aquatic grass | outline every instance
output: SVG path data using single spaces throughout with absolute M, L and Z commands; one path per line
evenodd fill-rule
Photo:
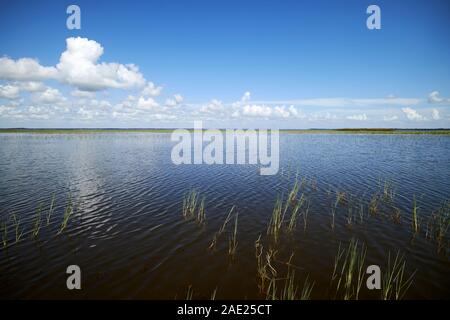
M 41 220 L 42 210 L 42 206 L 40 203 L 36 212 L 35 218 L 33 226 L 31 233 L 31 238 L 33 239 L 37 238 L 38 235 L 40 231 L 42 222 Z
M 261 234 L 255 242 L 255 254 L 257 262 L 257 275 L 259 280 L 258 285 L 261 293 L 264 293 L 266 290 L 266 283 L 271 281 L 272 278 L 276 277 L 277 273 L 276 269 L 272 266 L 275 259 L 277 251 L 270 248 L 267 252 L 264 252 L 264 248 L 261 242 Z
M 204 205 L 205 205 L 205 201 L 203 198 L 200 203 L 200 204 L 197 215 L 197 219 L 196 219 L 199 224 L 204 224 L 206 220 Z
M 379 198 L 378 194 L 374 194 L 376 195 L 373 195 L 369 203 L 369 214 L 373 215 L 373 216 L 377 214 L 378 213 L 379 205 Z
M 289 218 L 289 223 L 287 228 L 288 232 L 292 233 L 294 230 L 296 226 L 298 215 L 299 212 L 305 200 L 303 193 L 300 199 L 295 205 L 291 213 L 290 220 Z
M 412 229 L 415 234 L 419 232 L 420 224 L 418 213 L 419 206 L 418 208 L 416 198 L 414 195 L 413 199 L 412 214 Z
M 53 194 L 51 200 L 49 208 L 47 214 L 47 227 L 50 223 L 50 220 L 54 210 L 55 200 L 55 194 Z
M 335 287 L 335 299 L 341 294 L 341 296 L 344 300 L 355 299 L 355 300 L 359 299 L 359 295 L 365 273 L 363 269 L 367 250 L 364 244 L 358 247 L 358 241 L 353 239 L 352 239 L 346 249 L 341 249 L 341 245 L 339 245 L 338 251 L 335 257 L 334 266 L 331 281 L 332 287 Z
M 315 283 L 314 281 L 310 283 L 309 276 L 308 274 L 305 279 L 300 297 L 300 300 L 310 300 L 312 291 L 314 287 Z
M 400 224 L 401 222 L 401 212 L 399 208 L 395 207 L 393 207 L 393 211 L 391 215 L 391 217 L 394 223 Z
M 277 241 L 279 237 L 281 229 L 283 224 L 284 218 L 284 213 L 283 208 L 282 201 L 278 198 L 274 207 L 267 231 L 267 234 L 273 236 L 276 242 Z
M 3 247 L 7 247 L 8 245 L 8 226 L 7 221 L 2 221 L 1 225 L 2 235 L 2 241 Z
M 330 226 L 331 224 L 331 229 L 334 230 L 335 226 L 335 220 L 336 212 L 338 204 L 338 200 L 336 200 L 334 204 L 335 205 L 331 207 L 331 219 Z
M 186 297 L 185 300 L 191 300 L 193 299 L 194 291 L 192 288 L 192 285 L 189 285 L 186 293 Z
M 353 216 L 353 208 L 351 205 L 348 207 L 347 214 L 347 219 L 346 217 L 347 227 L 351 228 L 350 227 L 352 226 Z
M 290 192 L 288 196 L 288 200 L 289 204 L 294 205 L 296 204 L 297 197 L 299 190 L 300 186 L 299 185 L 298 180 L 296 180 L 292 190 Z
M 447 200 L 431 215 L 428 222 L 427 227 L 426 237 L 432 239 L 436 240 L 438 247 L 438 253 L 443 249 L 446 238 L 450 225 L 450 200 Z
M 228 253 L 233 259 L 236 253 L 238 243 L 237 239 L 237 235 L 238 217 L 238 213 L 236 213 L 235 217 L 234 230 L 232 234 L 229 239 L 229 246 Z
M 390 203 L 394 201 L 395 195 L 395 191 L 393 182 L 389 180 L 385 180 L 384 184 L 383 185 L 383 190 L 382 194 L 383 194 L 382 198 L 384 202 L 386 202 Z
M 21 232 L 20 227 L 20 221 L 15 213 L 11 213 L 13 214 L 11 215 L 13 219 L 15 232 L 15 243 L 18 243 L 21 239 L 23 235 L 23 229 Z
M 210 245 L 210 246 L 207 248 L 212 250 L 212 249 L 216 248 L 217 244 L 218 241 L 221 235 L 223 234 L 228 223 L 231 219 L 232 214 L 235 208 L 234 204 L 228 213 L 227 216 L 224 221 L 224 222 L 221 227 L 214 235 Z
M 341 191 L 336 191 L 336 202 L 341 205 L 345 205 L 347 203 L 346 194 L 345 192 Z
M 63 220 L 60 226 L 58 233 L 59 234 L 61 233 L 67 228 L 68 222 L 74 210 L 71 197 L 69 195 L 69 197 L 63 216 Z
M 391 256 L 389 252 L 388 257 L 388 263 L 386 271 L 384 276 L 382 279 L 381 298 L 384 300 L 388 300 L 392 299 L 399 300 L 403 299 L 407 291 L 410 287 L 413 281 L 414 276 L 416 271 L 414 271 L 408 278 L 405 274 L 406 265 L 406 261 L 404 257 L 400 256 L 400 252 L 398 251 L 394 260 L 391 264 Z
M 305 210 L 302 211 L 303 222 L 304 230 L 305 232 L 307 227 L 307 222 L 309 211 L 310 206 L 310 202 L 308 199 Z
M 200 224 L 204 224 L 206 221 L 205 209 L 204 208 L 205 202 L 205 198 L 201 199 L 198 192 L 194 189 L 188 192 L 185 196 L 183 200 L 183 217 L 186 219 L 194 219 Z
M 216 286 L 212 293 L 210 297 L 210 300 L 214 301 L 215 299 L 216 301 L 217 290 L 218 290 L 217 286 Z

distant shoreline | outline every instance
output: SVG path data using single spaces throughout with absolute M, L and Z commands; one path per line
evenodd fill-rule
M 111 133 L 169 133 L 176 129 L 174 128 L 126 128 L 122 129 L 116 128 L 92 128 L 94 129 L 83 128 L 8 128 L 0 129 L 0 133 L 15 133 L 50 134 L 88 134 Z M 413 134 L 450 135 L 450 129 L 440 128 L 442 129 L 409 129 L 367 128 L 358 128 L 354 129 L 346 128 L 340 129 L 280 129 L 280 133 L 301 134 Z M 188 128 L 185 129 L 191 131 L 194 129 Z M 216 129 L 219 130 L 227 130 L 225 129 Z

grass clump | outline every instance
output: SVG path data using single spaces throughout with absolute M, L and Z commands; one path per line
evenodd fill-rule
M 41 228 L 41 223 L 42 205 L 39 205 L 37 210 L 36 213 L 32 231 L 31 232 L 31 238 L 33 239 L 37 238 Z
M 60 228 L 58 232 L 58 234 L 62 233 L 66 228 L 68 224 L 68 222 L 70 218 L 73 213 L 74 209 L 71 198 L 70 196 L 63 215 L 63 220 L 60 226 Z
M 392 264 L 391 260 L 391 256 L 389 252 L 388 257 L 388 263 L 386 271 L 384 276 L 382 280 L 381 297 L 384 300 L 388 300 L 392 299 L 399 300 L 403 299 L 404 296 L 411 285 L 415 272 L 413 272 L 408 278 L 405 274 L 406 265 L 406 261 L 402 255 L 401 257 L 398 251 Z
M 183 217 L 186 219 L 194 219 L 200 224 L 204 224 L 206 221 L 206 217 L 205 213 L 204 206 L 205 199 L 200 199 L 199 193 L 194 189 L 193 189 L 184 197 L 183 202 Z
M 235 206 L 233 206 L 228 213 L 227 217 L 225 218 L 224 222 L 221 227 L 214 235 L 210 245 L 210 246 L 207 248 L 212 250 L 212 249 L 216 248 L 217 244 L 218 241 L 221 235 L 223 234 L 228 223 L 231 219 L 232 214 L 235 208 Z
M 367 250 L 364 244 L 359 246 L 357 240 L 352 239 L 346 249 L 342 249 L 340 244 L 335 258 L 333 271 L 331 281 L 332 288 L 335 288 L 335 298 L 341 298 L 345 300 L 355 299 L 355 300 L 359 299 L 359 293 L 362 286 L 364 276 L 365 276 L 364 264 Z

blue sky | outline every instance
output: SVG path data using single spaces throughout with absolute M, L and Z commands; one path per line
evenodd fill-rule
M 289 128 L 378 127 L 414 127 L 433 128 L 450 126 L 450 3 L 446 1 L 144 1 L 5 1 L 0 4 L 0 108 L 0 127 L 171 127 L 192 126 L 194 120 L 203 120 L 208 127 L 266 127 Z M 76 3 L 81 9 L 81 30 L 67 30 L 66 25 L 66 7 Z M 369 30 L 366 26 L 366 9 L 372 3 L 381 8 L 381 30 Z

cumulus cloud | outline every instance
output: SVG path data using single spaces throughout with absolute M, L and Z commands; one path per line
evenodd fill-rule
M 163 88 L 160 86 L 154 86 L 156 85 L 152 82 L 150 82 L 146 84 L 141 93 L 144 97 L 145 96 L 155 97 L 160 95 Z
M 11 85 L 0 85 L 0 98 L 9 99 L 17 99 L 19 96 L 20 91 L 19 87 Z
M 408 107 L 400 109 L 405 113 L 405 114 L 408 119 L 414 121 L 419 121 L 426 120 L 426 118 L 415 110 L 411 108 Z
M 0 79 L 8 80 L 29 81 L 56 79 L 63 83 L 69 84 L 83 91 L 96 91 L 108 88 L 115 88 L 124 89 L 134 87 L 141 87 L 146 84 L 146 80 L 137 67 L 133 64 L 127 64 L 98 62 L 104 51 L 103 47 L 95 41 L 79 37 L 71 37 L 66 39 L 66 50 L 61 54 L 59 62 L 55 67 L 47 67 L 40 65 L 37 60 L 29 58 L 23 58 L 15 60 L 6 57 L 0 58 Z M 158 90 L 158 88 L 153 88 L 154 92 Z
M 209 113 L 213 114 L 222 111 L 223 107 L 223 105 L 222 101 L 215 99 L 213 99 L 208 103 L 200 108 L 200 112 L 205 113 Z
M 32 97 L 32 100 L 37 103 L 48 104 L 55 104 L 66 100 L 66 98 L 62 96 L 62 94 L 57 89 L 53 88 L 47 88 L 45 91 L 41 92 L 34 93 Z
M 145 109 L 150 109 L 158 107 L 160 105 L 152 98 L 147 98 L 147 99 L 141 96 L 138 100 L 137 105 L 138 108 Z
M 450 98 L 444 98 L 440 97 L 440 93 L 437 91 L 433 91 L 429 94 L 428 98 L 428 102 L 432 104 L 449 103 L 450 103 Z
M 247 91 L 248 92 L 245 92 L 241 99 L 241 102 L 246 102 L 250 101 L 251 97 L 251 93 Z
M 432 116 L 431 116 L 433 120 L 439 120 L 441 119 L 440 114 L 438 109 L 434 108 L 432 110 Z
M 180 94 L 175 94 L 173 97 L 173 98 L 166 99 L 165 104 L 166 106 L 170 107 L 174 107 L 182 103 L 184 99 Z
M 398 119 L 398 116 L 394 115 L 390 116 L 384 116 L 383 119 L 385 121 L 394 121 Z
M 17 86 L 21 89 L 19 90 L 30 92 L 36 92 L 43 91 L 47 88 L 46 87 L 42 82 L 32 81 L 22 81 L 20 82 L 16 82 L 13 84 Z
M 368 118 L 366 114 L 355 114 L 357 115 L 352 115 L 345 117 L 350 120 L 363 121 L 368 120 Z
M 72 37 L 65 40 L 67 47 L 60 57 L 60 61 L 57 65 L 58 75 L 61 81 L 69 84 L 86 91 L 95 91 L 107 88 L 128 88 L 138 86 L 142 86 L 146 83 L 143 75 L 139 72 L 138 67 L 132 64 L 125 65 L 117 63 L 96 63 L 104 51 L 102 46 L 94 40 L 78 37 L 76 38 Z
M 0 79 L 8 80 L 29 81 L 51 79 L 57 78 L 58 72 L 55 67 L 44 67 L 39 64 L 38 60 L 30 58 L 22 58 L 17 60 L 13 60 L 7 57 L 2 57 L 0 60 Z

